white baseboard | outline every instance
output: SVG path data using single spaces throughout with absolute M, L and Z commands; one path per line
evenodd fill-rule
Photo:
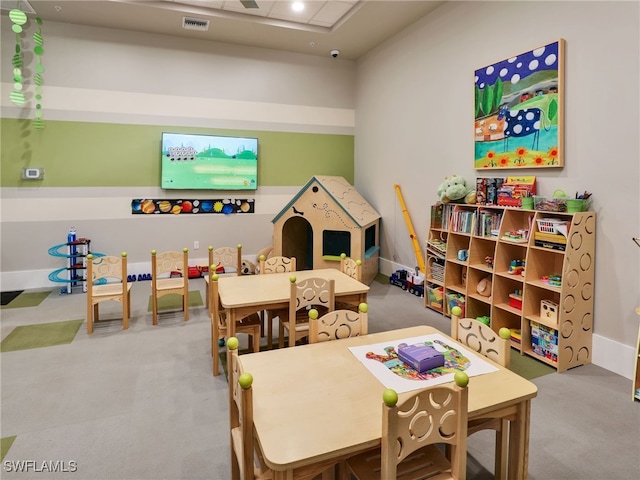
M 633 379 L 634 367 L 636 359 L 635 356 L 635 348 L 596 334 L 594 334 L 592 348 L 592 363 L 629 379 Z
M 605 369 L 629 379 L 633 379 L 633 368 L 635 360 L 635 348 L 594 333 L 592 349 L 592 363 Z M 50 288 L 55 287 L 64 288 L 67 283 L 52 282 L 48 279 L 51 270 L 35 270 L 29 271 L 0 272 L 0 285 L 2 291 L 7 291 Z M 380 273 L 384 275 L 390 275 L 398 269 L 412 270 L 409 267 L 381 258 L 379 262 Z M 150 263 L 145 263 L 128 264 L 128 270 L 131 275 L 136 275 L 150 273 Z M 207 258 L 193 260 L 194 265 L 207 265 Z

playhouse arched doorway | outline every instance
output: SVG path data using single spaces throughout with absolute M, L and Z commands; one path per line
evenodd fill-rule
M 289 219 L 285 222 L 282 228 L 282 255 L 288 257 L 296 257 L 296 266 L 298 270 L 308 270 L 313 269 L 313 229 L 309 221 L 302 217 L 297 216 Z

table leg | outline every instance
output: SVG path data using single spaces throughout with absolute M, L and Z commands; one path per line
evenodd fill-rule
M 528 471 L 528 457 L 530 418 L 530 401 L 526 400 L 518 404 L 516 418 L 510 425 L 509 434 L 509 459 L 508 466 L 509 474 L 508 478 L 513 479 L 526 480 Z
M 229 338 L 235 336 L 236 317 L 237 317 L 235 310 L 236 309 L 229 309 L 227 312 L 227 338 Z

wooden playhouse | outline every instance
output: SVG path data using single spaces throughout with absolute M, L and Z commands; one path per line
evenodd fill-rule
M 376 211 L 342 176 L 317 176 L 313 177 L 272 221 L 274 225 L 274 255 L 281 255 L 296 258 L 298 270 L 329 268 L 340 268 L 340 254 L 344 253 L 353 259 L 362 261 L 362 282 L 370 284 L 378 273 L 380 222 L 380 216 Z

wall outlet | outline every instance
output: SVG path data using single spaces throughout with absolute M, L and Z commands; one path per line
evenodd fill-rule
M 200 249 L 199 248 L 199 241 L 194 241 L 194 250 Z

